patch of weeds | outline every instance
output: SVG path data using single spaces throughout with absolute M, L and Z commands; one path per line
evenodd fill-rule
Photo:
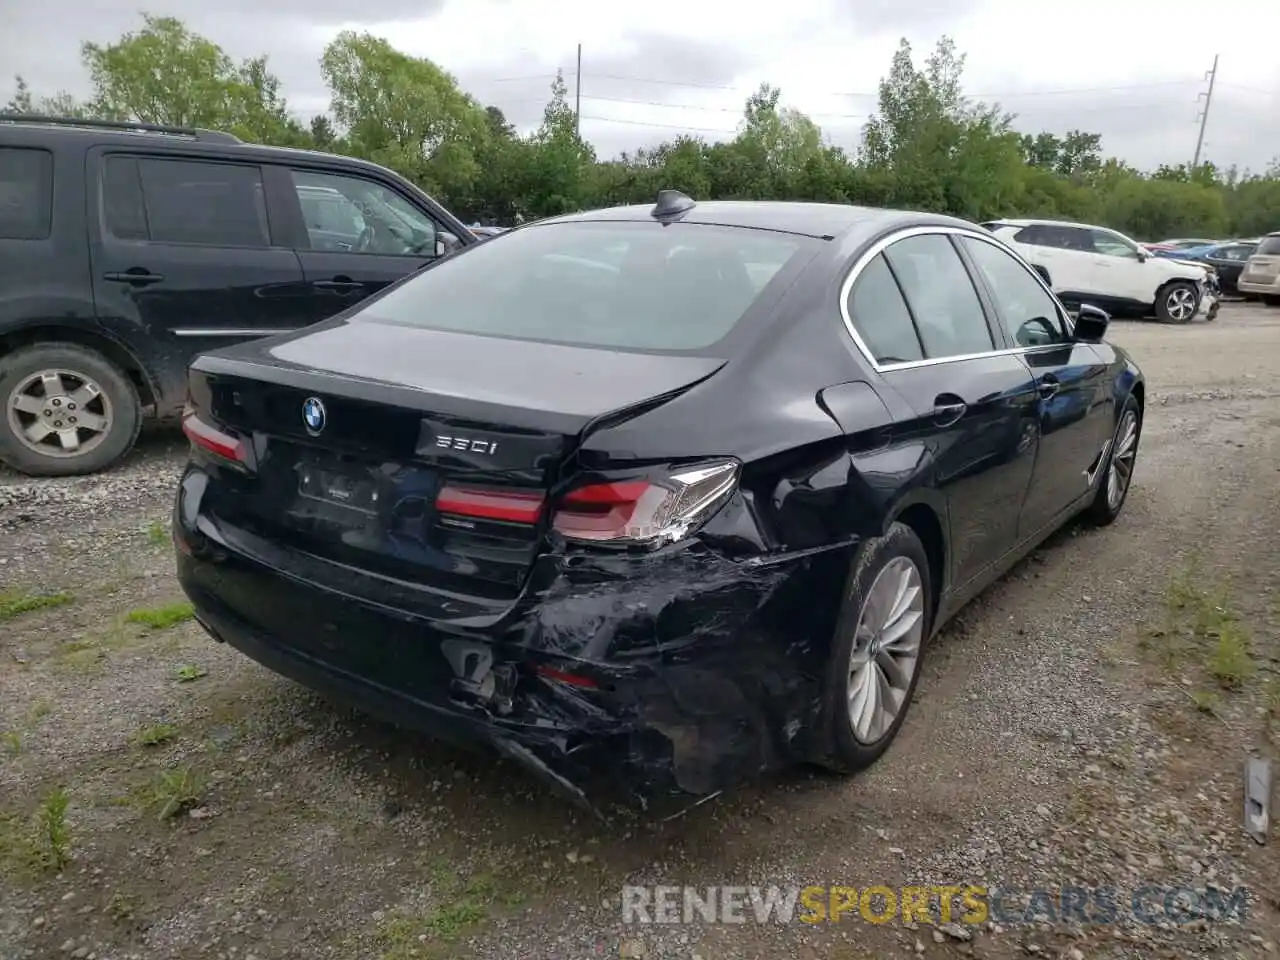
M 22 735 L 19 731 L 7 730 L 0 733 L 0 746 L 9 757 L 15 757 L 21 754 L 23 749 L 23 744 Z
M 70 593 L 60 592 L 52 594 L 0 594 L 0 620 L 7 620 L 29 612 L 57 607 L 71 603 L 74 598 Z
M 1197 711 L 1214 715 L 1216 715 L 1218 706 L 1220 699 L 1218 694 L 1213 691 L 1195 691 L 1189 694 Z
M 1256 667 L 1249 650 L 1249 637 L 1245 630 L 1236 623 L 1228 622 L 1220 626 L 1216 642 L 1207 659 L 1206 667 L 1222 688 L 1229 690 L 1239 689 L 1256 673 Z
M 143 608 L 130 611 L 124 616 L 127 623 L 142 625 L 153 630 L 162 630 L 171 628 L 194 618 L 194 608 L 190 602 L 179 602 L 154 608 Z
M 146 805 L 156 813 L 157 819 L 163 821 L 171 818 L 199 804 L 205 785 L 205 779 L 199 772 L 188 766 L 170 768 L 159 772 L 150 784 Z
M 174 672 L 175 679 L 179 682 L 191 682 L 201 678 L 207 675 L 207 671 L 203 668 L 194 664 L 183 664 Z
M 1171 578 L 1166 597 L 1165 626 L 1149 630 L 1139 638 L 1139 646 L 1160 658 L 1168 673 L 1180 669 L 1193 654 L 1200 659 L 1205 670 L 1223 690 L 1238 690 L 1256 673 L 1256 667 L 1250 652 L 1250 637 L 1230 603 L 1228 590 L 1223 586 L 1205 590 L 1198 582 L 1196 567 L 1192 566 Z M 1197 700 L 1197 709 L 1214 713 L 1213 705 L 1206 700 L 1203 707 Z
M 116 924 L 127 925 L 132 923 L 138 907 L 138 901 L 136 897 L 116 891 L 109 900 L 105 908 L 106 915 Z
M 173 725 L 166 723 L 157 723 L 143 726 L 135 733 L 134 741 L 138 746 L 151 747 L 161 745 L 173 739 L 177 735 L 177 730 Z
M 157 547 L 164 546 L 171 543 L 171 537 L 169 525 L 158 520 L 153 520 L 144 527 L 144 534 L 148 543 L 153 546 Z
M 504 889 L 492 872 L 482 871 L 465 878 L 459 876 L 444 861 L 436 861 L 431 868 L 432 892 L 438 905 L 422 916 L 400 914 L 390 918 L 379 927 L 374 936 L 382 951 L 381 960 L 407 960 L 432 956 L 434 947 L 457 939 L 490 918 L 496 906 L 515 904 L 519 899 L 514 889 Z
M 59 787 L 52 790 L 41 803 L 36 812 L 35 854 L 41 866 L 56 872 L 62 871 L 71 861 L 71 836 L 66 816 L 70 798 L 63 788 Z

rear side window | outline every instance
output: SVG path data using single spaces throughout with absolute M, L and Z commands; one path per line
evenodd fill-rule
M 23 148 L 0 148 L 0 239 L 35 240 L 47 239 L 51 232 L 52 208 L 52 155 L 46 150 Z
M 663 352 L 699 351 L 727 337 L 773 278 L 812 240 L 769 232 L 695 224 L 634 222 L 569 222 L 526 227 L 471 247 L 433 266 L 370 303 L 353 318 L 515 339 L 554 342 L 593 347 Z
M 945 358 L 989 351 L 994 348 L 994 342 L 972 279 L 948 237 L 940 234 L 928 234 L 901 239 L 886 249 L 885 256 L 902 290 L 913 317 L 927 358 Z
M 1256 255 L 1280 255 L 1280 235 L 1269 235 L 1263 239 L 1254 252 Z
M 924 359 L 924 353 L 908 308 L 899 287 L 882 255 L 877 255 L 862 271 L 851 291 L 847 305 L 851 320 L 861 339 L 878 364 L 914 361 Z
M 104 226 L 110 234 L 120 239 L 143 240 L 148 238 L 147 223 L 137 159 L 133 157 L 119 156 L 109 156 L 104 163 L 102 181 L 102 213 Z
M 199 244 L 208 246 L 265 247 L 270 245 L 261 174 L 257 166 L 184 160 L 141 158 L 138 162 L 150 240 L 154 242 Z

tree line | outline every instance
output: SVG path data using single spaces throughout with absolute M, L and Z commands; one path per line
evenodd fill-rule
M 1052 217 L 1104 224 L 1144 240 L 1173 236 L 1249 236 L 1280 229 L 1280 159 L 1262 173 L 1183 164 L 1145 172 L 1104 154 L 1100 135 L 1075 129 L 1065 134 L 1019 132 L 1015 114 L 962 95 L 964 57 L 945 36 L 919 66 L 907 41 L 902 40 L 879 87 L 878 105 L 853 152 L 829 144 L 812 118 L 781 103 L 780 89 L 764 84 L 747 99 L 736 137 L 719 143 L 688 135 L 603 160 L 580 135 L 563 76 L 556 76 L 538 129 L 522 136 L 497 107 L 480 103 L 433 61 L 407 55 L 373 34 L 344 31 L 320 54 L 321 73 L 331 93 L 330 110 L 305 124 L 293 115 L 265 56 L 236 62 L 216 44 L 173 18 L 142 14 L 143 25 L 108 44 L 83 43 L 80 52 L 94 92 L 83 102 L 64 92 L 37 95 L 20 76 L 7 111 L 225 129 L 250 142 L 321 149 L 372 160 L 407 176 L 467 221 L 505 224 L 584 208 L 652 200 L 660 188 L 675 188 L 701 199 L 783 199 L 866 204 L 942 212 L 978 221 L 1004 216 Z

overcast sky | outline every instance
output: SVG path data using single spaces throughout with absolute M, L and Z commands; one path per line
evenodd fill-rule
M 308 0 L 150 0 L 148 11 L 178 17 L 238 58 L 267 53 L 295 112 L 304 117 L 327 109 L 328 98 L 316 61 L 325 43 L 342 28 L 370 30 L 411 54 L 429 57 L 457 76 L 465 88 L 485 104 L 496 104 L 521 127 L 536 125 L 554 72 L 563 68 L 572 94 L 577 43 L 582 43 L 582 129 L 603 157 L 692 131 L 711 139 L 732 137 L 744 98 L 764 79 L 782 88 L 784 102 L 812 115 L 835 145 L 853 147 L 900 36 L 913 42 L 920 63 L 942 33 L 950 34 L 967 57 L 966 90 L 1016 113 L 1019 130 L 1062 133 L 1074 127 L 1103 134 L 1104 149 L 1142 167 L 1190 161 L 1195 146 L 1197 102 L 1215 54 L 1221 56 L 1202 156 L 1216 163 L 1261 169 L 1280 152 L 1280 4 L 1273 0 L 1240 0 L 1217 10 L 1199 0 L 1073 0 L 1069 3 L 983 0 L 652 0 L 638 3 L 597 0 Z M 0 70 L 24 75 L 36 93 L 86 93 L 89 83 L 79 60 L 79 40 L 110 41 L 141 23 L 131 0 L 0 0 Z M 13 79 L 0 77 L 0 103 L 9 97 Z

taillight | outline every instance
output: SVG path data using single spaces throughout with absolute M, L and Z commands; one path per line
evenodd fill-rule
M 216 428 L 202 420 L 195 413 L 188 413 L 183 416 L 182 427 L 184 433 L 195 447 L 227 460 L 242 464 L 247 463 L 248 457 L 244 439 Z
M 559 502 L 553 516 L 552 527 L 564 537 L 577 541 L 656 544 L 678 540 L 688 535 L 730 497 L 736 488 L 739 464 L 735 461 L 720 461 L 678 472 L 661 479 L 628 481 L 588 485 L 569 492 Z
M 518 491 L 490 490 L 446 485 L 437 496 L 436 506 L 441 513 L 464 517 L 527 524 L 535 524 L 538 520 L 544 499 L 541 493 Z

